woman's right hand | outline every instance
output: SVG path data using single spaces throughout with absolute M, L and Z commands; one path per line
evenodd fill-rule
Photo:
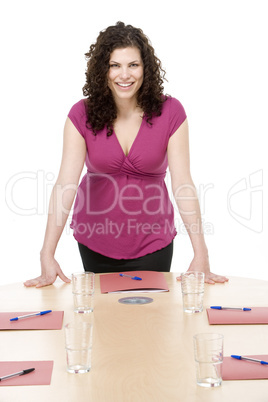
M 41 275 L 33 279 L 28 280 L 24 282 L 24 286 L 29 287 L 33 287 L 34 285 L 37 289 L 38 288 L 50 285 L 54 283 L 58 275 L 65 283 L 69 283 L 72 281 L 67 277 L 65 276 L 58 263 L 55 259 L 54 257 L 41 256 Z

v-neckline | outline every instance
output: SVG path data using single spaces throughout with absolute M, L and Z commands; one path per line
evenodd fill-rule
M 125 154 L 125 153 L 119 141 L 115 131 L 113 127 L 113 135 L 114 135 L 119 146 L 124 156 L 124 158 L 128 158 L 138 137 L 141 131 L 143 124 L 144 120 L 144 116 L 143 114 L 142 119 L 140 126 L 134 139 L 129 150 L 128 154 Z

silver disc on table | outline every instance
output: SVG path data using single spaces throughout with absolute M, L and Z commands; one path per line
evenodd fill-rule
M 153 302 L 153 299 L 148 297 L 125 297 L 118 300 L 118 301 L 123 304 L 147 304 Z

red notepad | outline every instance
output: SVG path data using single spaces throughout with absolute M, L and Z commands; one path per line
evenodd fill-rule
M 251 311 L 226 310 L 207 309 L 207 313 L 209 322 L 209 324 L 268 324 L 268 307 L 252 307 Z
M 135 276 L 142 278 L 142 280 L 134 280 L 130 278 L 126 277 L 122 277 L 117 273 L 105 274 L 100 276 L 100 283 L 101 293 L 122 292 L 156 292 L 169 291 L 167 283 L 164 275 L 162 272 L 150 271 L 130 271 L 126 272 L 122 272 L 125 274 Z
M 50 313 L 40 316 L 36 316 L 18 320 L 19 321 L 10 321 L 11 318 L 33 313 L 39 311 L 37 310 L 29 312 L 8 312 L 0 313 L 0 330 L 58 330 L 62 328 L 63 318 L 64 311 L 53 311 Z
M 230 357 L 224 357 L 223 362 L 222 372 L 222 376 L 223 380 L 241 380 L 268 379 L 268 367 L 259 363 L 242 360 L 238 360 L 234 358 Z M 247 357 L 253 358 L 261 360 L 268 361 L 268 355 L 244 355 Z
M 53 361 L 14 361 L 6 362 L 0 362 L 0 377 L 4 376 L 21 371 L 27 369 L 31 368 L 35 368 L 35 371 L 25 375 L 15 377 L 1 381 L 0 382 L 0 386 L 14 386 L 37 385 L 50 385 L 52 373 L 53 365 Z

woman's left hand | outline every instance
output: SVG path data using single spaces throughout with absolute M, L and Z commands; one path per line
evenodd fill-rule
M 205 283 L 211 284 L 228 282 L 229 279 L 224 276 L 218 275 L 211 272 L 210 273 L 210 268 L 209 261 L 208 257 L 202 258 L 194 257 L 187 271 L 205 272 Z M 182 279 L 179 277 L 177 277 L 177 281 L 178 280 Z

